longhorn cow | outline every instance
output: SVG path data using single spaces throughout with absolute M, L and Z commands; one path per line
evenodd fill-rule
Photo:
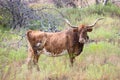
M 30 67 L 31 69 L 30 64 L 32 60 L 33 62 L 37 67 L 37 70 L 39 70 L 38 61 L 40 55 L 42 54 L 46 54 L 53 57 L 59 56 L 65 53 L 68 53 L 70 60 L 71 65 L 73 66 L 73 63 L 76 56 L 80 55 L 80 54 L 83 50 L 84 44 L 89 38 L 87 32 L 91 32 L 93 27 L 97 22 L 98 21 L 104 18 L 99 18 L 91 25 L 85 25 L 75 26 L 71 25 L 69 21 L 66 19 L 65 18 L 66 23 L 72 28 L 69 28 L 69 29 L 58 32 L 49 32 L 37 31 L 31 30 L 27 31 L 28 48 L 28 54 L 27 63 L 29 67 L 29 69 Z

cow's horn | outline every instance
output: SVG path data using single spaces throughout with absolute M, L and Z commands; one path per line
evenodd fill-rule
M 88 25 L 88 27 L 92 27 L 95 26 L 98 21 L 103 19 L 105 18 L 100 18 L 96 19 L 96 20 L 92 25 Z
M 65 21 L 70 27 L 74 28 L 78 27 L 73 25 L 69 22 L 69 20 L 68 19 L 64 19 Z

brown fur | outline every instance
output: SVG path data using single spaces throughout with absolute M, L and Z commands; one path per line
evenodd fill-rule
M 73 65 L 73 62 L 76 56 L 77 56 L 82 52 L 84 45 L 85 41 L 89 39 L 88 38 L 87 32 L 93 31 L 92 30 L 92 28 L 88 28 L 84 25 L 81 25 L 81 26 L 74 28 L 70 28 L 70 29 L 59 32 L 52 33 L 39 31 L 35 31 L 31 30 L 27 32 L 27 35 L 28 45 L 29 43 L 28 47 L 28 51 L 29 51 L 28 55 L 27 64 L 31 64 L 30 63 L 32 60 L 33 59 L 34 64 L 38 66 L 37 67 L 38 71 L 39 69 L 37 62 L 38 64 L 38 60 L 41 53 L 42 54 L 43 49 L 46 49 L 48 53 L 49 52 L 50 52 L 52 56 L 56 56 L 60 54 L 62 51 L 67 50 L 68 53 L 70 58 L 71 65 Z M 41 45 L 44 41 L 46 43 L 42 46 L 40 45 L 36 46 L 39 42 Z M 38 52 L 39 50 L 40 52 L 40 53 Z

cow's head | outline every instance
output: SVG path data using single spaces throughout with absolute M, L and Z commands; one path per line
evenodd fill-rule
M 87 32 L 91 32 L 93 27 L 94 27 L 97 22 L 98 21 L 104 18 L 99 18 L 91 25 L 86 25 L 74 26 L 70 24 L 70 23 L 66 18 L 65 20 L 68 25 L 73 28 L 74 28 L 74 31 L 77 32 L 79 39 L 80 44 L 81 43 L 86 43 L 84 42 L 88 41 L 89 37 L 87 33 Z
M 92 31 L 92 27 L 89 27 L 84 25 L 80 25 L 77 29 L 78 30 L 78 34 L 77 32 L 79 38 L 79 42 L 82 43 L 84 43 L 88 41 L 89 37 L 87 33 L 87 32 L 91 32 Z

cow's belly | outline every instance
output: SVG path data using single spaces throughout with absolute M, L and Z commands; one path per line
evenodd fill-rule
M 61 56 L 67 54 L 67 50 L 63 50 L 60 52 L 54 53 L 56 52 L 49 52 L 44 48 L 42 52 L 44 54 L 48 56 L 55 57 Z

